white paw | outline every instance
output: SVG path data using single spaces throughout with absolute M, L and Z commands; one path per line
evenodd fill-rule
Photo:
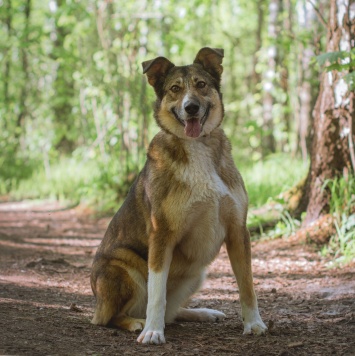
M 162 330 L 146 330 L 144 329 L 137 339 L 138 342 L 145 344 L 161 344 L 165 343 L 164 331 Z
M 226 316 L 225 314 L 216 310 L 204 308 L 188 309 L 184 308 L 180 308 L 177 316 L 177 320 L 183 321 L 202 322 L 213 322 L 222 321 Z
M 259 312 L 257 308 L 253 309 L 249 309 L 245 308 L 243 320 L 244 322 L 244 330 L 243 334 L 245 335 L 250 334 L 260 335 L 264 334 L 267 330 L 267 328 L 260 316 Z
M 204 308 L 203 308 L 199 310 L 199 319 L 200 321 L 215 322 L 224 320 L 226 316 L 224 313 L 216 310 Z
M 253 334 L 258 335 L 262 335 L 266 333 L 267 329 L 266 325 L 260 320 L 261 321 L 252 324 L 250 323 L 244 324 L 244 330 L 243 335 L 248 335 Z
M 243 334 L 245 335 L 249 334 L 262 335 L 266 333 L 267 329 L 266 325 L 260 320 L 259 322 L 252 323 L 248 323 L 244 324 L 244 330 Z

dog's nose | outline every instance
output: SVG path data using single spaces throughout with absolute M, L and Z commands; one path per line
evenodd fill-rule
M 190 115 L 193 115 L 197 113 L 200 107 L 198 102 L 196 101 L 188 101 L 184 106 L 185 111 Z

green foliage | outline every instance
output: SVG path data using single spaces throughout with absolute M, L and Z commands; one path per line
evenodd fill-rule
M 352 72 L 347 74 L 343 77 L 348 85 L 349 85 L 350 90 L 355 90 L 355 71 Z M 354 63 L 355 65 L 355 60 Z
M 284 204 L 278 199 L 274 199 L 280 203 L 273 202 L 269 206 L 266 211 L 261 214 L 260 213 L 256 214 L 251 210 L 248 215 L 248 222 L 247 220 L 248 227 L 253 229 L 257 228 L 255 237 L 252 233 L 252 238 L 257 240 L 262 239 L 274 239 L 289 236 L 294 233 L 301 226 L 301 222 L 293 217 L 291 215 L 287 209 L 285 209 Z
M 128 180 L 126 173 L 118 163 L 117 160 L 112 160 L 108 163 L 99 162 L 94 160 L 90 160 L 83 162 L 76 158 L 63 158 L 50 168 L 50 173 L 46 172 L 44 168 L 33 171 L 33 174 L 25 179 L 18 181 L 11 191 L 10 198 L 17 200 L 20 199 L 53 199 L 61 201 L 71 205 L 82 203 L 91 206 L 97 211 L 110 212 L 117 210 L 120 201 L 124 199 L 135 177 L 134 173 L 128 175 Z
M 294 185 L 304 174 L 306 168 L 301 162 L 275 156 L 261 162 L 265 154 L 262 143 L 266 134 L 274 134 L 277 152 L 292 152 L 297 145 L 295 126 L 296 108 L 289 99 L 298 97 L 299 77 L 298 59 L 302 52 L 301 43 L 305 48 L 312 43 L 313 33 L 298 26 L 287 29 L 281 24 L 286 21 L 298 21 L 296 0 L 289 2 L 289 9 L 280 6 L 277 26 L 279 33 L 276 40 L 268 37 L 269 10 L 267 1 L 199 0 L 172 2 L 138 0 L 122 2 L 98 0 L 76 1 L 47 1 L 32 0 L 27 13 L 23 3 L 17 0 L 3 0 L 0 4 L 0 24 L 0 194 L 9 194 L 14 198 L 44 198 L 53 197 L 77 202 L 87 200 L 101 209 L 112 209 L 124 195 L 143 163 L 147 146 L 157 128 L 153 121 L 152 105 L 155 93 L 141 73 L 141 62 L 163 54 L 178 65 L 192 62 L 198 49 L 207 45 L 225 49 L 222 89 L 225 106 L 225 119 L 223 125 L 235 148 L 247 186 L 252 206 L 262 205 L 282 191 Z M 263 115 L 263 86 L 268 69 L 270 44 L 277 47 L 277 65 L 273 74 L 273 132 L 265 131 Z M 287 88 L 282 88 L 281 81 L 287 84 Z
M 320 66 L 324 66 L 327 71 L 337 70 L 336 71 L 344 73 L 343 77 L 349 86 L 349 90 L 355 90 L 355 49 L 353 48 L 350 52 L 344 51 L 330 52 L 322 54 L 316 57 L 317 61 Z
M 73 204 L 84 203 L 92 206 L 99 211 L 114 211 L 119 207 L 120 203 L 125 197 L 139 170 L 143 165 L 143 159 L 138 167 L 129 163 L 127 173 L 127 166 L 121 162 L 116 157 L 104 163 L 96 158 L 81 160 L 82 152 L 77 155 L 71 158 L 63 158 L 52 165 L 47 170 L 43 167 L 35 169 L 30 167 L 23 171 L 27 175 L 19 176 L 8 174 L 13 180 L 0 180 L 0 188 L 4 186 L 2 194 L 10 188 L 10 198 L 17 200 L 22 199 L 56 199 Z M 306 171 L 305 165 L 300 160 L 292 160 L 286 155 L 275 155 L 270 157 L 264 162 L 260 162 L 254 165 L 242 165 L 240 169 L 247 187 L 251 206 L 260 206 L 271 200 L 275 200 L 277 196 L 297 183 L 304 175 Z M 282 218 L 287 228 L 290 227 L 287 212 L 282 212 Z M 258 217 L 250 217 L 251 223 L 257 223 Z M 20 171 L 16 165 L 14 172 Z M 293 169 L 289 169 L 291 165 Z
M 5 195 L 12 191 L 16 190 L 20 182 L 29 178 L 35 170 L 38 163 L 36 160 L 29 160 L 19 155 L 16 155 L 12 152 L 6 151 L 7 155 L 0 156 L 0 167 L 2 167 L 0 177 L 0 195 Z
M 322 66 L 326 64 L 328 61 L 330 64 L 334 64 L 339 62 L 339 60 L 347 59 L 349 57 L 349 53 L 345 51 L 338 51 L 336 52 L 332 52 L 324 53 L 316 57 L 317 60 L 319 65 Z
M 339 264 L 346 264 L 355 259 L 355 175 L 348 175 L 350 176 L 339 177 L 333 180 L 329 180 L 324 183 L 324 189 L 329 190 L 330 195 L 330 199 L 329 203 L 330 207 L 330 213 L 334 215 L 335 221 L 336 234 L 332 236 L 328 245 L 322 249 L 323 254 L 332 255 L 334 259 L 332 263 Z
M 141 62 L 159 55 L 167 56 L 177 64 L 191 63 L 199 48 L 208 45 L 225 48 L 223 89 L 226 111 L 225 127 L 242 154 L 251 157 L 255 161 L 261 158 L 260 146 L 263 136 L 262 103 L 262 82 L 250 82 L 254 67 L 260 78 L 267 69 L 267 51 L 269 40 L 266 34 L 267 26 L 268 7 L 266 2 L 200 0 L 173 2 L 149 2 L 140 0 L 135 2 L 79 1 L 47 1 L 31 0 L 28 15 L 22 3 L 16 0 L 4 0 L 0 5 L 5 10 L 0 17 L 0 67 L 0 145 L 14 148 L 6 151 L 10 161 L 18 159 L 33 160 L 33 164 L 52 165 L 64 155 L 70 156 L 74 152 L 89 150 L 102 159 L 113 156 L 117 156 L 137 166 L 144 156 L 146 146 L 156 129 L 152 122 L 152 103 L 154 95 L 141 72 Z M 293 125 L 287 128 L 284 118 L 284 112 L 294 113 L 287 100 L 288 94 L 278 86 L 275 90 L 275 134 L 279 150 L 290 152 L 289 137 Z M 276 43 L 280 53 L 291 53 L 280 61 L 280 69 L 288 67 L 290 73 L 297 73 L 296 60 L 299 49 L 294 46 L 289 33 L 281 32 Z M 297 17 L 295 2 L 291 2 L 290 14 L 284 8 L 279 15 L 281 22 L 290 16 Z M 259 10 L 263 19 L 260 36 L 262 49 L 256 49 L 255 44 L 259 22 Z M 290 90 L 295 92 L 298 84 L 295 76 L 290 75 Z M 311 42 L 311 34 L 304 34 L 298 33 L 305 44 Z
M 333 180 L 328 180 L 323 184 L 323 189 L 327 188 L 330 193 L 330 199 L 329 203 L 330 207 L 330 213 L 335 215 L 335 216 L 339 222 L 343 213 L 344 214 L 349 215 L 354 208 L 355 200 L 355 177 L 352 175 L 345 177 L 338 177 Z
M 238 166 L 245 182 L 249 197 L 250 206 L 253 207 L 261 206 L 267 203 L 268 201 L 276 199 L 278 195 L 296 185 L 307 173 L 308 165 L 298 159 L 293 159 L 285 154 L 270 155 L 266 160 L 257 162 L 253 164 L 249 163 L 248 165 L 242 164 Z

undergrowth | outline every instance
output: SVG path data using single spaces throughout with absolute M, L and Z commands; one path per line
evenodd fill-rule
M 32 170 L 31 174 L 24 177 L 13 178 L 10 184 L 5 184 L 5 178 L 0 174 L 0 195 L 8 194 L 12 200 L 31 199 L 53 199 L 67 202 L 74 204 L 84 203 L 93 207 L 96 211 L 109 212 L 116 210 L 126 195 L 139 169 L 133 167 L 129 175 L 117 159 L 110 159 L 107 163 L 97 162 L 97 160 L 83 160 L 77 157 L 63 158 L 50 165 L 50 171 L 46 171 L 40 166 Z M 248 191 L 250 206 L 255 207 L 266 204 L 271 197 L 275 197 L 295 184 L 305 175 L 307 167 L 299 160 L 294 160 L 286 155 L 274 155 L 262 162 L 240 165 L 236 162 L 245 182 Z
M 262 161 L 246 165 L 237 165 L 243 177 L 248 193 L 250 207 L 258 207 L 268 203 L 269 200 L 275 198 L 280 194 L 288 190 L 297 184 L 300 180 L 304 178 L 307 173 L 308 165 L 299 159 L 292 158 L 288 155 L 282 154 L 275 154 Z
M 118 203 L 123 199 L 127 192 L 132 181 L 132 174 L 125 174 L 121 171 L 119 162 L 112 160 L 108 163 L 103 163 L 91 160 L 81 161 L 75 158 L 63 158 L 51 166 L 49 174 L 42 168 L 33 171 L 31 176 L 25 179 L 21 179 L 12 182 L 11 189 L 7 192 L 2 191 L 1 194 L 8 193 L 10 200 L 37 199 L 51 199 L 61 201 L 71 205 L 76 204 L 83 203 L 92 207 L 99 212 L 111 212 L 117 209 Z
M 348 175 L 331 180 L 326 181 L 323 189 L 328 189 L 330 194 L 330 199 L 329 204 L 330 208 L 330 212 L 335 218 L 335 225 L 336 233 L 331 238 L 328 244 L 322 250 L 322 254 L 333 257 L 332 264 L 346 264 L 355 260 L 355 175 Z

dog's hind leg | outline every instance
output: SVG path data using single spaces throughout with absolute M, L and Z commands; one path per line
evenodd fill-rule
M 178 281 L 170 282 L 170 284 L 168 280 L 167 303 L 166 308 L 165 319 L 166 323 L 170 323 L 175 320 L 179 312 L 181 306 L 185 304 L 190 297 L 199 289 L 205 277 L 204 270 L 198 276 L 182 279 Z
M 219 311 L 211 309 L 205 308 L 188 309 L 186 308 L 179 308 L 176 318 L 177 321 L 198 322 L 214 322 L 223 320 L 226 316 L 225 314 Z
M 96 304 L 94 316 L 91 322 L 92 324 L 106 326 L 122 307 L 124 303 L 122 299 L 123 299 L 119 292 L 121 288 L 117 281 L 113 280 L 110 284 L 110 276 L 113 273 L 108 273 L 108 275 L 101 275 L 96 278 L 92 283 L 94 293 L 96 297 Z
M 197 309 L 190 309 L 181 307 L 200 287 L 203 281 L 205 276 L 204 271 L 201 274 L 193 278 L 185 279 L 176 284 L 175 282 L 173 288 L 168 292 L 167 301 L 166 315 L 165 319 L 167 323 L 172 322 L 175 320 L 184 321 L 215 321 L 224 319 L 225 314 L 215 310 L 203 308 Z
M 145 322 L 143 319 L 133 318 L 127 314 L 132 310 L 142 309 L 142 306 L 137 308 L 137 304 L 142 304 L 141 297 L 140 288 L 130 276 L 126 268 L 121 267 L 118 263 L 110 263 L 93 270 L 92 281 L 92 286 L 97 302 L 94 316 L 92 320 L 93 324 L 106 326 L 107 325 L 116 326 L 120 328 L 132 331 L 141 330 Z M 144 312 L 134 316 L 144 317 Z
M 144 328 L 146 320 L 145 319 L 141 319 L 133 318 L 129 316 L 125 315 L 115 317 L 111 320 L 110 324 L 115 326 L 121 329 L 124 329 L 133 332 L 142 331 Z
M 104 300 L 97 300 L 94 316 L 91 322 L 92 324 L 106 326 L 110 321 L 114 315 L 116 313 L 117 309 L 116 303 L 110 301 Z

